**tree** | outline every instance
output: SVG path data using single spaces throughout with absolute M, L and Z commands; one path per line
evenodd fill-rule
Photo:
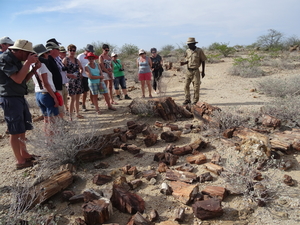
M 282 40 L 283 42 L 284 34 L 280 32 L 273 29 L 269 29 L 268 32 L 268 34 L 260 36 L 258 38 L 257 42 L 258 46 L 266 49 L 270 49 L 281 48 L 283 45 Z
M 138 47 L 138 46 L 131 44 L 125 44 L 121 47 L 120 52 L 121 53 L 123 57 L 134 55 L 138 55 L 139 48 Z

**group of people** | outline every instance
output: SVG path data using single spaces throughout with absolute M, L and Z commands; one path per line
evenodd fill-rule
M 120 85 L 125 99 L 132 99 L 127 95 L 126 80 L 124 74 L 124 66 L 115 52 L 109 54 L 110 50 L 107 44 L 102 45 L 102 54 L 98 56 L 94 54 L 94 47 L 88 43 L 84 52 L 76 56 L 76 45 L 70 44 L 66 49 L 54 38 L 49 39 L 45 45 L 41 44 L 33 46 L 30 41 L 21 39 L 14 42 L 8 37 L 2 37 L 0 41 L 0 104 L 3 110 L 10 137 L 10 144 L 17 160 L 16 169 L 22 169 L 33 165 L 35 157 L 27 152 L 25 141 L 25 132 L 32 129 L 32 121 L 27 102 L 24 97 L 27 93 L 27 82 L 32 78 L 35 85 L 36 101 L 44 116 L 45 131 L 48 124 L 54 123 L 56 117 L 63 119 L 64 115 L 67 111 L 72 121 L 74 111 L 78 119 L 84 118 L 79 111 L 79 101 L 82 94 L 82 110 L 87 111 L 86 104 L 88 93 L 97 113 L 101 114 L 98 103 L 98 93 L 103 94 L 108 110 L 117 110 L 113 105 L 117 104 L 113 98 L 113 86 L 117 97 L 121 101 Z M 138 75 L 141 83 L 142 97 L 145 97 L 145 85 L 147 85 L 150 99 L 152 95 L 152 88 L 156 93 L 160 92 L 160 80 L 163 70 L 163 61 L 156 48 L 151 48 L 151 57 L 148 57 L 143 49 L 139 49 L 139 55 L 137 59 Z M 206 57 L 201 49 L 196 47 L 196 42 L 194 38 L 189 38 L 187 44 L 189 48 L 186 52 L 186 61 L 181 63 L 181 65 L 187 64 L 188 70 L 186 75 L 185 96 L 185 104 L 191 103 L 189 86 L 193 81 L 194 89 L 194 105 L 199 99 L 200 75 L 199 68 L 202 64 L 202 79 L 205 75 L 204 71 Z M 68 104 L 68 96 L 70 96 L 70 103 Z M 152 75 L 153 82 L 151 87 Z

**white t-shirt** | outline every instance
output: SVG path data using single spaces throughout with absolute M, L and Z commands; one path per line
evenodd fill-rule
M 45 74 L 46 72 L 47 76 L 48 82 L 50 85 L 54 93 L 55 91 L 56 93 L 56 89 L 53 82 L 52 74 L 48 69 L 44 63 L 41 63 L 41 67 L 38 69 L 37 70 L 37 74 L 38 74 L 41 81 L 42 81 L 41 76 L 41 74 Z M 32 77 L 32 78 L 34 82 L 35 86 L 35 92 L 47 92 L 47 90 L 45 88 L 41 89 L 40 88 L 37 80 L 34 74 Z
M 84 58 L 87 56 L 83 53 L 82 53 L 78 55 L 77 58 L 80 62 L 83 68 L 83 71 L 82 76 L 84 77 L 88 77 L 88 76 L 85 71 L 85 67 L 89 62 L 89 60 Z

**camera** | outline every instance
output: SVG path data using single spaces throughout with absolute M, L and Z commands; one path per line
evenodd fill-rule
M 119 71 L 124 71 L 124 69 L 122 68 L 120 68 Z
M 65 66 L 63 66 L 62 69 L 62 71 L 67 71 L 69 69 Z

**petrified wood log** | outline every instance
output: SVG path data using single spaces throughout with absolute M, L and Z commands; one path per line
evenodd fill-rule
M 85 202 L 84 201 L 84 194 L 82 193 L 83 194 L 75 195 L 70 198 L 69 199 L 70 204 L 81 203 Z
M 159 173 L 163 173 L 166 172 L 167 168 L 168 170 L 169 168 L 166 163 L 162 162 L 160 162 L 158 167 L 157 170 Z
M 154 145 L 158 142 L 157 141 L 158 136 L 156 134 L 152 133 L 148 135 L 144 138 L 144 142 L 147 147 L 149 147 Z
M 157 176 L 156 171 L 154 170 L 146 170 L 148 171 L 143 171 L 143 173 L 142 173 L 144 178 L 148 179 L 146 180 L 151 180 L 151 178 L 156 178 Z
M 133 214 L 137 212 L 143 213 L 145 209 L 145 203 L 143 199 L 138 195 L 134 193 L 130 193 L 129 191 L 125 190 L 122 188 L 115 185 L 113 187 L 113 193 L 111 199 L 112 205 L 116 208 L 122 212 L 127 213 Z
M 63 190 L 73 183 L 73 176 L 71 172 L 67 170 L 58 173 L 52 176 L 39 184 L 36 185 L 30 188 L 27 195 L 25 196 L 24 197 L 24 201 L 28 205 L 26 205 L 29 209 L 33 207 L 37 204 L 39 204 L 43 202 L 51 197 L 57 193 Z
M 273 149 L 278 150 L 289 152 L 290 152 L 293 150 L 295 150 L 300 151 L 300 129 L 294 129 L 291 131 L 277 132 L 271 135 L 271 139 L 270 142 Z
M 188 163 L 195 164 L 199 165 L 202 164 L 206 163 L 207 160 L 205 155 L 201 153 L 198 153 L 200 154 L 189 156 L 187 157 L 186 160 Z
M 176 208 L 174 211 L 174 216 L 173 216 L 175 221 L 182 222 L 184 222 L 185 213 L 185 209 L 181 207 L 180 208 Z
M 85 222 L 88 224 L 102 224 L 105 222 L 112 216 L 113 212 L 112 205 L 109 199 L 103 198 L 102 198 L 98 200 L 94 200 L 85 204 L 82 206 Z
M 152 225 L 152 224 L 149 220 L 142 216 L 143 215 L 139 212 L 136 213 L 136 214 L 132 216 L 127 224 L 128 225 Z
M 166 141 L 167 142 L 174 142 L 178 140 L 179 140 L 179 139 L 181 135 L 181 131 L 165 131 L 167 132 L 162 132 L 160 138 L 161 136 L 161 139 Z
M 281 126 L 281 120 L 275 117 L 268 115 L 263 115 L 262 121 L 262 125 L 266 127 L 272 127 L 276 128 Z
M 169 168 L 166 172 L 166 179 L 173 181 L 180 181 L 188 183 L 191 183 L 197 180 L 197 175 L 193 173 L 189 172 L 181 171 L 169 170 Z
M 200 175 L 198 179 L 200 183 L 203 183 L 207 181 L 213 181 L 213 176 L 208 172 L 205 173 Z
M 219 154 L 215 152 L 212 157 L 211 162 L 212 163 L 217 164 L 215 165 L 219 165 L 221 161 L 221 157 L 220 154 Z
M 102 197 L 101 194 L 92 189 L 88 189 L 83 192 L 84 202 L 86 203 L 91 201 L 100 199 Z
M 223 167 L 220 166 L 212 163 L 206 163 L 205 165 L 206 169 L 218 175 L 220 175 L 223 170 Z
M 290 186 L 294 186 L 295 184 L 295 182 L 292 178 L 292 177 L 286 174 L 284 176 L 284 181 L 283 181 L 286 185 Z
M 195 202 L 192 206 L 194 214 L 196 217 L 202 220 L 209 219 L 221 216 L 223 215 L 223 210 L 221 206 L 221 200 L 211 198 L 211 199 L 200 201 Z
M 226 189 L 222 187 L 214 186 L 206 186 L 204 190 L 201 192 L 204 194 L 208 194 L 209 196 L 219 198 L 221 200 L 222 200 L 226 197 L 227 193 Z
M 131 181 L 128 183 L 128 184 L 132 190 L 133 190 L 139 187 L 143 184 L 142 180 L 138 179 L 136 179 Z
M 195 197 L 199 191 L 197 184 L 188 184 L 183 182 L 177 181 L 174 181 L 170 182 L 170 187 L 171 187 L 173 191 L 172 194 L 176 199 L 184 204 L 188 204 L 193 201 Z
M 111 135 L 104 135 L 106 136 L 98 137 L 94 137 L 90 143 L 82 150 L 78 151 L 76 155 L 76 159 L 79 161 L 86 162 L 92 162 L 101 159 L 105 158 L 113 154 L 113 145 L 111 141 Z
M 93 183 L 98 185 L 102 185 L 110 182 L 111 180 L 112 182 L 112 177 L 110 176 L 98 174 L 99 175 L 95 175 L 93 179 Z
M 181 171 L 192 172 L 194 169 L 195 168 L 191 165 L 187 163 L 184 164 L 177 167 L 175 167 L 175 169 Z

